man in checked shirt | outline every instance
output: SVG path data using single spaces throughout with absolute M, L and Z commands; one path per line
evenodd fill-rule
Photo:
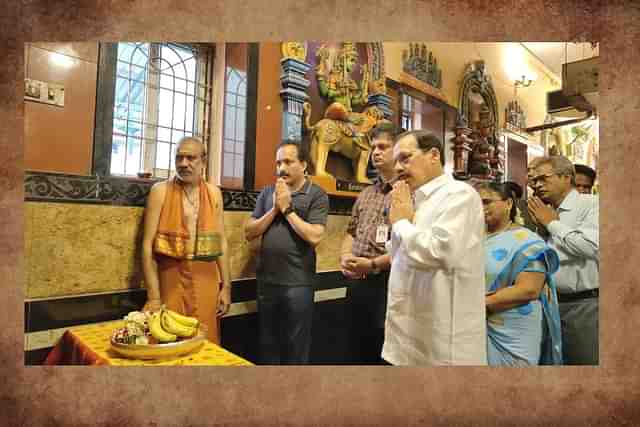
M 391 123 L 385 122 L 372 129 L 369 135 L 372 149 L 372 163 L 378 172 L 378 176 L 372 185 L 362 191 L 355 202 L 345 238 L 342 245 L 341 258 L 341 271 L 347 279 L 347 300 L 351 318 L 350 335 L 352 362 L 356 364 L 388 364 L 380 357 L 384 336 L 387 294 L 387 287 L 390 265 L 390 256 L 386 253 L 385 245 L 389 232 L 388 219 L 386 213 L 389 204 L 387 198 L 394 177 L 393 158 L 393 141 L 396 131 Z

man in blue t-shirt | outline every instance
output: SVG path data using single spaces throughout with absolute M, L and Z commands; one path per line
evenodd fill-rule
M 315 248 L 324 236 L 328 212 L 328 197 L 322 189 L 308 180 L 305 175 L 308 164 L 306 152 L 301 144 L 286 141 L 278 147 L 276 156 L 277 182 L 260 193 L 251 217 L 244 229 L 248 240 L 262 237 L 257 269 L 259 333 L 261 364 L 306 364 L 309 360 L 316 266 Z

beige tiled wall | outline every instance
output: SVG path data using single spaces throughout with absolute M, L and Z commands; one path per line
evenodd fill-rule
M 139 287 L 142 275 L 140 267 L 142 208 L 82 204 L 25 202 L 25 236 L 26 294 L 27 298 L 34 298 L 67 295 L 123 289 Z
M 25 250 L 26 298 L 40 298 L 129 289 L 143 286 L 140 262 L 143 208 L 80 204 L 37 202 L 25 202 Z M 232 279 L 238 279 L 255 277 L 255 256 L 243 234 L 243 223 L 249 216 L 250 212 L 225 212 L 225 228 L 228 236 Z M 317 271 L 329 271 L 338 269 L 341 243 L 349 217 L 331 215 L 329 219 L 326 238 L 318 247 Z

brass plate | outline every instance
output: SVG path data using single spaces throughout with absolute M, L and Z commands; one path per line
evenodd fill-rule
M 154 359 L 177 358 L 194 352 L 200 349 L 204 344 L 206 340 L 204 327 L 200 326 L 197 333 L 194 337 L 184 340 L 169 343 L 157 344 L 124 344 L 115 342 L 112 337 L 110 341 L 112 349 L 123 357 L 134 359 L 150 360 Z

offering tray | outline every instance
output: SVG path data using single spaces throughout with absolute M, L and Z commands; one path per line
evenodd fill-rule
M 115 342 L 112 336 L 110 340 L 111 348 L 120 355 L 127 358 L 147 360 L 158 359 L 175 358 L 187 355 L 197 351 L 203 346 L 206 341 L 206 331 L 203 325 L 199 325 L 196 335 L 190 338 L 178 341 L 168 343 L 150 344 L 127 344 Z

